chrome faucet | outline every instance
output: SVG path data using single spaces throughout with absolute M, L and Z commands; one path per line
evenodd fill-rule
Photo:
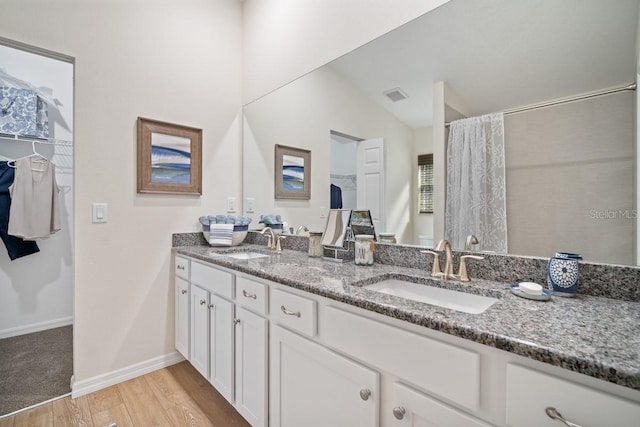
M 472 234 L 469 234 L 466 239 L 465 244 L 465 251 L 469 251 L 473 250 L 473 246 L 479 244 L 479 242 L 476 236 Z
M 304 225 L 300 225 L 297 229 L 295 234 L 298 235 L 300 232 L 302 230 L 306 232 L 309 232 L 309 229 Z
M 460 257 L 460 262 L 458 274 L 453 274 L 453 252 L 450 243 L 446 240 L 442 239 L 435 248 L 435 251 L 445 251 L 445 264 L 444 271 L 440 272 L 436 270 L 439 260 L 436 252 L 424 251 L 422 252 L 434 254 L 434 265 L 432 271 L 432 276 L 437 277 L 465 282 L 470 281 L 467 271 L 466 264 L 466 259 L 483 260 L 484 257 L 472 255 L 464 255 Z
M 263 235 L 267 232 L 269 232 L 267 244 L 267 248 L 273 250 L 277 249 L 276 248 L 276 240 L 275 235 L 272 228 L 270 227 L 266 227 L 261 230 L 260 234 L 264 234 Z
M 444 239 L 439 241 L 438 245 L 433 249 L 436 251 L 445 251 L 445 265 L 444 270 L 442 273 L 443 278 L 448 278 L 453 276 L 453 256 L 452 249 L 450 243 Z

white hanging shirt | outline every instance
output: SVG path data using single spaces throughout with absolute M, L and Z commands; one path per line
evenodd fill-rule
M 8 228 L 8 234 L 28 240 L 33 240 L 39 238 L 46 238 L 61 229 L 60 220 L 58 195 L 59 191 L 55 178 L 55 164 L 45 159 L 34 156 L 15 159 L 15 174 L 14 181 L 9 188 L 11 203 Z

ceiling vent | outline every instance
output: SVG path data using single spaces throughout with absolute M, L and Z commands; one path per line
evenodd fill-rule
M 405 93 L 399 88 L 393 88 L 395 89 L 388 90 L 382 93 L 387 97 L 391 100 L 391 101 L 396 102 L 403 100 L 409 97 L 406 93 Z

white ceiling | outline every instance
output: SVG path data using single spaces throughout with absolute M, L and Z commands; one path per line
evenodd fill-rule
M 435 82 L 444 81 L 463 99 L 474 114 L 483 114 L 565 97 L 610 87 L 623 86 L 636 80 L 636 32 L 638 24 L 638 0 L 454 0 L 334 61 L 330 65 L 368 96 L 413 129 L 432 125 L 432 89 Z M 408 99 L 393 103 L 381 93 L 397 86 L 409 95 Z

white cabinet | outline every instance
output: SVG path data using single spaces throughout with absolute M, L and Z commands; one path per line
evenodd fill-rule
M 490 425 L 454 409 L 415 390 L 400 383 L 394 383 L 392 387 L 393 403 L 383 409 L 387 414 L 387 418 L 391 420 L 390 426 L 433 427 L 490 427 Z
M 191 314 L 190 318 L 191 322 L 190 347 L 190 362 L 205 378 L 209 378 L 209 311 L 208 307 L 209 301 L 209 293 L 205 290 L 196 285 L 191 284 L 191 302 L 190 306 Z
M 189 338 L 190 330 L 190 300 L 189 289 L 190 267 L 190 259 L 177 256 L 174 259 L 174 279 L 175 283 L 174 290 L 174 307 L 175 311 L 174 328 L 175 347 L 188 361 L 190 357 L 190 342 Z
M 209 316 L 210 320 L 209 331 L 209 339 L 210 343 L 209 354 L 210 368 L 209 381 L 229 402 L 233 403 L 234 393 L 234 304 L 214 294 L 209 294 Z
M 271 293 L 270 311 L 271 315 L 271 320 L 288 328 L 306 335 L 312 337 L 316 336 L 317 328 L 317 304 L 314 300 L 278 290 L 274 289 Z
M 268 302 L 268 286 L 241 276 L 237 278 L 238 293 L 234 299 L 235 274 L 197 261 L 189 263 L 179 263 L 184 268 L 176 269 L 176 298 L 183 296 L 182 290 L 186 288 L 188 297 L 186 309 L 176 301 L 176 323 L 182 324 L 187 315 L 188 334 L 176 332 L 176 349 L 188 342 L 189 362 L 225 397 L 252 426 L 267 426 L 268 370 L 268 320 L 250 310 L 265 314 Z M 190 283 L 178 277 L 178 270 L 181 274 L 186 271 L 190 278 Z
M 478 353 L 423 336 L 337 308 L 328 306 L 325 310 L 321 321 L 324 339 L 327 344 L 340 351 L 346 353 L 399 377 L 408 379 L 411 383 L 473 411 L 479 410 L 480 402 L 480 357 Z
M 187 258 L 176 256 L 174 259 L 174 272 L 176 276 L 189 280 L 190 276 L 190 260 Z
M 176 347 L 211 384 L 225 397 L 253 427 L 295 427 L 301 426 L 372 427 L 485 427 L 491 425 L 503 427 L 553 427 L 563 425 L 545 414 L 546 407 L 553 407 L 568 420 L 585 427 L 636 425 L 640 417 L 640 393 L 480 344 L 411 324 L 315 295 L 192 259 L 176 257 L 175 279 Z
M 266 319 L 251 312 L 244 308 L 237 307 L 236 312 L 235 360 L 236 408 L 241 415 L 254 427 L 267 425 L 267 368 L 268 360 L 267 355 L 268 323 Z
M 272 326 L 270 342 L 270 384 L 270 426 L 275 427 L 324 427 L 329 426 L 374 427 L 379 425 L 380 382 L 378 373 L 333 352 L 320 345 L 277 326 Z
M 185 280 L 179 277 L 175 277 L 175 348 L 189 361 L 189 312 L 190 314 L 189 306 L 190 302 L 189 293 L 189 283 Z
M 598 426 L 617 427 L 639 425 L 640 415 L 640 404 L 636 403 L 573 383 L 569 381 L 551 376 L 514 364 L 507 364 L 507 392 L 506 411 L 507 425 L 513 427 L 557 427 L 563 425 L 560 421 L 551 419 L 546 413 L 546 408 L 553 408 L 568 421 L 584 427 Z

